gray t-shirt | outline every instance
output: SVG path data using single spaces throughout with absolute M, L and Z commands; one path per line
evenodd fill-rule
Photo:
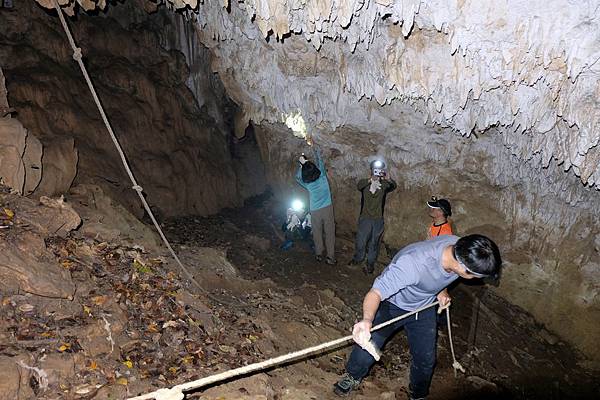
M 374 281 L 373 288 L 379 290 L 383 300 L 387 300 L 401 309 L 408 311 L 413 311 L 434 302 L 438 293 L 460 276 L 452 272 L 446 272 L 442 267 L 441 263 L 443 249 L 456 243 L 459 237 L 452 235 L 443 235 L 429 240 L 410 244 L 399 251 L 386 269 Z

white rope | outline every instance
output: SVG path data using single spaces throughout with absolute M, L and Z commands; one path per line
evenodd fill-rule
M 332 348 L 336 347 L 348 341 L 352 340 L 353 336 L 349 335 L 344 337 L 301 350 L 283 355 L 260 362 L 230 370 L 183 384 L 177 385 L 171 388 L 163 388 L 150 393 L 127 399 L 130 400 L 181 400 L 185 398 L 183 392 L 195 390 L 206 386 L 240 376 L 250 374 L 257 371 L 264 370 L 294 360 Z M 371 332 L 377 330 L 418 313 L 426 309 L 439 305 L 438 301 L 417 310 L 389 320 L 371 328 Z M 447 305 L 440 308 L 440 311 L 446 308 L 448 321 L 450 321 L 449 303 Z M 454 350 L 451 346 L 454 363 L 459 365 L 454 356 Z
M 458 370 L 459 370 L 463 373 L 467 372 L 466 371 L 464 367 L 459 363 L 455 356 L 455 353 L 453 344 L 451 327 L 450 310 L 448 306 L 446 306 L 446 315 L 449 340 L 452 358 L 453 362 L 452 366 L 454 370 L 454 374 L 456 378 L 458 374 Z M 442 310 L 441 308 L 440 311 Z
M 123 165 L 132 184 L 132 189 L 135 190 L 146 212 L 152 221 L 165 245 L 179 266 L 189 279 L 199 287 L 201 287 L 189 270 L 182 263 L 168 241 L 143 195 L 143 189 L 137 182 L 129 166 L 124 153 L 113 130 L 102 106 L 86 68 L 82 60 L 82 53 L 81 48 L 77 47 L 66 21 L 61 8 L 56 0 L 52 0 L 73 52 L 73 58 L 78 64 L 83 74 L 89 89 L 104 123 L 121 159 Z

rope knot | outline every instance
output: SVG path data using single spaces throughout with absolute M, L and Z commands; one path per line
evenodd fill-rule
M 74 49 L 73 58 L 74 60 L 78 62 L 82 60 L 82 52 L 81 48 L 78 47 Z
M 140 193 L 143 192 L 143 188 L 139 185 L 135 185 L 131 187 L 133 188 L 132 189 Z

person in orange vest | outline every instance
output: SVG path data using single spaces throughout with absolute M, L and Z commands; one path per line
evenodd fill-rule
M 448 200 L 444 199 L 439 199 L 435 196 L 432 196 L 431 200 L 427 202 L 429 209 L 429 215 L 432 219 L 432 223 L 429 228 L 427 238 L 430 239 L 443 235 L 452 235 L 453 233 L 451 225 L 447 218 L 452 215 L 451 206 Z

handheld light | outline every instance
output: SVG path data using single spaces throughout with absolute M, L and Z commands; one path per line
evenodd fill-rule
M 299 212 L 304 210 L 304 205 L 302 201 L 298 199 L 296 199 L 292 202 L 291 207 L 295 212 Z

